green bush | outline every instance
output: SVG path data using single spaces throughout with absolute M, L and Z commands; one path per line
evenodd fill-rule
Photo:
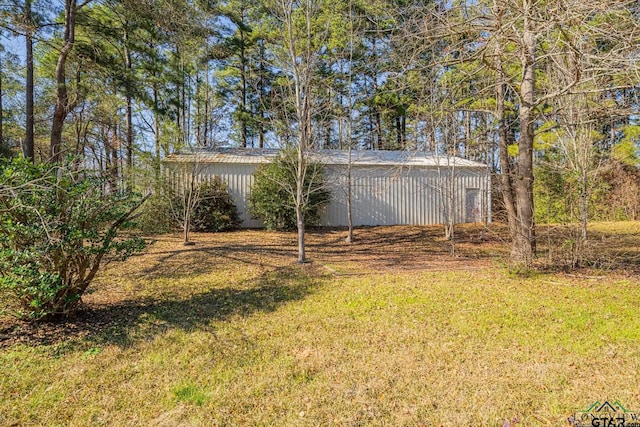
M 254 218 L 263 220 L 265 227 L 269 230 L 281 230 L 290 231 L 296 229 L 297 225 L 294 194 L 296 187 L 296 157 L 295 152 L 283 152 L 273 162 L 259 166 L 254 175 L 254 181 L 249 198 L 249 211 Z M 329 201 L 330 194 L 324 189 L 322 166 L 316 163 L 309 163 L 304 179 L 305 197 L 308 201 L 303 207 L 305 218 L 305 226 L 316 225 L 319 220 L 320 207 Z
M 216 232 L 234 229 L 240 225 L 240 221 L 236 207 L 226 185 L 217 175 L 212 181 L 200 184 L 198 191 L 199 201 L 193 212 L 191 221 L 192 227 L 195 231 Z
M 77 170 L 71 161 L 60 165 L 34 164 L 19 158 L 0 162 L 0 273 L 0 289 L 12 296 L 20 305 L 18 316 L 34 319 L 68 315 L 76 310 L 81 297 L 103 264 L 113 259 L 123 259 L 143 249 L 146 243 L 140 238 L 118 236 L 118 230 L 133 227 L 129 219 L 145 199 L 130 192 L 104 193 L 105 179 L 89 171 Z
M 590 174 L 588 186 L 588 215 L 590 220 L 623 220 L 634 219 L 640 211 L 640 197 L 638 197 L 640 186 L 640 174 L 632 167 L 626 167 L 614 159 L 609 159 Z M 534 186 L 535 210 L 535 218 L 538 223 L 571 223 L 580 221 L 580 178 L 574 173 L 559 169 L 550 164 L 536 166 Z
M 568 174 L 563 174 L 553 168 L 540 166 L 535 169 L 534 193 L 535 203 L 535 220 L 539 223 L 566 223 L 575 220 L 572 208 L 577 207 L 576 184 Z
M 239 215 L 225 184 L 219 177 L 215 177 L 211 182 L 206 182 L 195 187 L 194 194 L 197 202 L 191 211 L 190 220 L 190 230 L 196 231 L 215 232 L 230 230 L 237 228 L 240 224 Z M 175 189 L 176 185 L 172 185 L 167 178 L 161 177 L 153 182 L 154 191 L 152 195 L 141 208 L 136 221 L 138 229 L 147 234 L 160 234 L 174 231 L 183 226 L 184 206 L 186 199 L 185 194 Z
M 175 231 L 177 227 L 177 222 L 172 207 L 172 198 L 175 198 L 175 194 L 168 184 L 161 179 L 159 182 L 154 183 L 154 189 L 153 193 L 140 209 L 136 221 L 138 229 L 146 234 L 160 234 Z

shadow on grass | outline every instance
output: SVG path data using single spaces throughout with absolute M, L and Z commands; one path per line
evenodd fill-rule
M 491 260 L 495 258 L 496 246 L 500 244 L 500 236 L 492 230 L 488 231 L 479 225 L 456 227 L 455 243 L 456 251 L 455 257 L 451 257 L 451 242 L 444 238 L 444 229 L 440 226 L 365 227 L 359 227 L 354 230 L 355 237 L 353 245 L 344 242 L 347 230 L 319 231 L 309 243 L 310 252 L 317 251 L 323 260 L 330 262 L 350 262 L 374 266 L 379 269 L 434 269 L 443 268 L 443 261 L 447 262 L 447 268 L 474 268 L 476 264 L 472 266 L 465 264 L 463 260 Z
M 416 260 L 427 255 L 445 255 L 449 253 L 448 244 L 437 241 L 438 236 L 434 231 L 421 228 L 404 229 L 402 233 L 392 227 L 382 228 L 360 228 L 356 230 L 356 242 L 351 245 L 345 243 L 343 234 L 336 229 L 309 229 L 307 247 L 310 258 L 351 260 L 358 261 L 364 257 L 375 260 L 376 264 L 382 266 L 408 266 L 414 264 Z M 140 272 L 140 278 L 152 279 L 188 277 L 196 275 L 209 273 L 216 262 L 276 268 L 297 256 L 297 238 L 295 233 L 282 233 L 272 234 L 266 240 L 238 243 L 212 244 L 204 240 L 197 242 L 194 246 L 154 253 L 155 259 Z M 290 239 L 290 246 L 281 242 L 285 239 Z
M 295 232 L 236 232 L 211 236 L 204 234 L 193 235 L 195 246 L 184 247 L 178 242 L 164 250 L 140 255 L 145 264 L 134 273 L 141 279 L 172 279 L 210 273 L 215 264 L 256 266 L 275 268 L 288 263 L 297 256 L 297 237 Z M 347 232 L 345 228 L 309 228 L 307 236 L 307 248 L 310 259 L 331 262 L 343 262 L 364 263 L 386 268 L 419 268 L 426 263 L 436 263 L 450 254 L 450 242 L 443 237 L 444 233 L 442 226 L 389 226 L 385 227 L 356 227 L 354 244 L 346 244 L 345 239 Z M 478 225 L 462 226 L 456 228 L 457 259 L 461 257 L 480 258 L 484 257 L 495 258 L 496 247 L 502 245 L 503 228 L 492 225 L 489 231 Z
M 20 343 L 31 345 L 61 345 L 67 349 L 59 349 L 64 352 L 78 346 L 86 346 L 87 341 L 96 345 L 116 344 L 124 348 L 140 340 L 149 339 L 168 330 L 177 329 L 186 331 L 209 330 L 213 321 L 223 321 L 236 316 L 249 316 L 257 312 L 271 312 L 286 302 L 302 300 L 320 286 L 323 277 L 311 268 L 300 266 L 291 266 L 264 273 L 258 278 L 233 288 L 218 288 L 183 299 L 161 300 L 146 298 L 99 306 L 85 306 L 77 314 L 75 318 L 56 323 L 35 323 L 18 322 L 0 329 L 0 348 Z
M 187 277 L 211 272 L 213 266 L 218 259 L 223 263 L 231 262 L 235 264 L 258 265 L 264 267 L 277 268 L 295 257 L 294 248 L 284 248 L 279 246 L 266 244 L 237 244 L 213 245 L 205 243 L 197 242 L 194 246 L 185 247 L 180 249 L 163 252 L 158 252 L 154 254 L 157 258 L 149 267 L 143 269 L 139 276 L 149 279 Z

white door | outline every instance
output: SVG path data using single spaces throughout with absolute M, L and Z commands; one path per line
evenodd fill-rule
M 467 188 L 466 191 L 465 202 L 465 206 L 466 218 L 465 222 L 469 223 L 482 222 L 481 207 L 480 189 Z

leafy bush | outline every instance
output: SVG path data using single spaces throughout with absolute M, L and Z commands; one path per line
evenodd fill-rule
M 595 173 L 590 178 L 588 188 L 588 207 L 590 220 L 633 220 L 640 217 L 640 173 L 635 167 L 626 165 L 614 159 L 609 159 L 601 164 Z M 579 177 L 574 174 L 554 168 L 548 164 L 536 167 L 535 172 L 534 190 L 536 222 L 567 223 L 579 221 L 580 191 Z
M 578 201 L 577 196 L 576 183 L 569 174 L 564 174 L 552 168 L 539 166 L 535 170 L 534 192 L 535 202 L 535 221 L 541 223 L 566 223 L 576 219 L 572 215 L 577 209 L 577 205 Z
M 200 184 L 198 194 L 199 200 L 192 214 L 193 218 L 191 222 L 193 229 L 197 231 L 216 232 L 234 229 L 240 225 L 240 221 L 236 207 L 226 185 L 217 175 L 212 181 Z
M 194 200 L 190 211 L 190 230 L 196 231 L 213 232 L 225 231 L 237 228 L 240 224 L 239 216 L 235 205 L 225 183 L 217 176 L 212 181 L 195 185 L 192 196 Z M 185 204 L 188 198 L 181 186 L 170 182 L 166 177 L 156 178 L 152 184 L 154 191 L 152 195 L 140 209 L 137 220 L 138 229 L 147 234 L 155 234 L 171 232 L 184 226 Z
M 104 178 L 90 172 L 75 169 L 71 161 L 60 165 L 34 165 L 24 159 L 4 160 L 0 166 L 0 290 L 6 291 L 16 299 L 21 307 L 18 314 L 22 317 L 36 319 L 70 315 L 76 310 L 81 297 L 102 265 L 112 259 L 123 259 L 145 248 L 145 241 L 135 237 L 118 237 L 118 230 L 132 227 L 130 219 L 134 211 L 144 202 L 145 198 L 129 192 L 105 194 Z
M 296 189 L 296 159 L 295 152 L 286 152 L 277 157 L 273 162 L 259 166 L 254 175 L 254 181 L 249 198 L 249 210 L 252 216 L 262 220 L 268 230 L 281 230 L 290 231 L 296 229 L 297 225 L 294 193 Z M 316 163 L 309 163 L 304 179 L 305 198 L 307 202 L 303 207 L 305 218 L 305 225 L 316 225 L 319 221 L 320 207 L 329 201 L 330 194 L 324 188 L 322 166 Z
M 153 185 L 154 189 L 153 193 L 141 207 L 136 220 L 137 228 L 145 234 L 159 234 L 171 232 L 176 230 L 177 225 L 172 208 L 172 203 L 171 199 L 176 197 L 173 191 L 167 183 L 162 178 Z

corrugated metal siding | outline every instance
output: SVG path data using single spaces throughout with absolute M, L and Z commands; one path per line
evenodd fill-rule
M 352 172 L 352 213 L 354 225 L 385 225 L 400 224 L 423 225 L 445 223 L 447 216 L 445 212 L 446 202 L 452 199 L 456 222 L 466 222 L 466 189 L 478 189 L 485 198 L 488 196 L 486 171 L 458 168 L 453 171 L 454 187 L 448 184 L 451 174 L 450 169 L 442 168 L 439 173 L 437 169 L 407 168 L 353 167 Z M 322 221 L 325 226 L 347 226 L 346 198 L 347 188 L 346 167 L 333 166 L 325 171 L 332 195 L 332 202 L 323 210 Z M 483 206 L 488 206 L 488 199 L 483 201 Z M 449 191 L 453 188 L 453 198 Z
M 252 218 L 248 211 L 248 198 L 253 181 L 253 174 L 258 165 L 256 164 L 242 164 L 218 163 L 216 164 L 207 164 L 203 170 L 203 176 L 219 176 L 227 185 L 238 210 L 243 227 L 252 228 L 258 228 L 263 227 L 263 222 Z
M 358 165 L 352 167 L 352 210 L 353 222 L 355 226 L 394 225 L 400 224 L 413 225 L 427 225 L 444 223 L 447 217 L 445 213 L 446 202 L 450 197 L 448 182 L 452 175 L 455 183 L 453 194 L 455 217 L 457 223 L 466 222 L 466 193 L 468 189 L 480 191 L 482 216 L 490 218 L 490 213 L 487 208 L 490 204 L 490 184 L 486 169 L 456 167 L 452 174 L 449 168 L 402 167 L 398 166 L 391 167 Z M 209 163 L 202 165 L 202 179 L 206 181 L 217 175 L 226 183 L 238 209 L 243 227 L 262 227 L 263 223 L 259 220 L 252 219 L 248 212 L 248 198 L 257 164 Z M 331 201 L 323 210 L 321 217 L 322 226 L 348 226 L 346 206 L 347 181 L 346 176 L 346 165 L 325 166 L 326 181 L 332 196 Z

